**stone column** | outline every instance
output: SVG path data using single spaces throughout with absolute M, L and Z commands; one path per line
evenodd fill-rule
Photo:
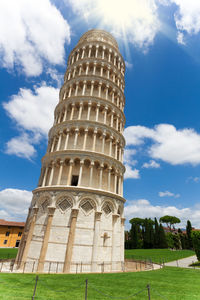
M 74 143 L 73 147 L 76 148 L 78 135 L 79 133 L 79 128 L 76 128 L 75 131 Z
M 80 53 L 80 50 L 77 51 L 76 61 L 78 61 Z
M 111 62 L 111 57 L 112 49 L 109 49 L 109 51 L 108 62 Z
M 106 95 L 105 99 L 108 100 L 108 93 L 109 85 L 107 83 L 106 88 Z
M 97 132 L 97 128 L 95 128 L 93 135 L 93 142 L 92 151 L 95 151 L 96 145 L 96 140 Z
M 100 103 L 97 104 L 96 113 L 96 117 L 95 121 L 98 122 L 99 113 Z
M 112 270 L 116 270 L 116 261 L 119 261 L 119 259 L 117 259 L 116 254 L 118 252 L 116 248 L 116 243 L 117 227 L 117 221 L 119 217 L 119 215 L 115 214 L 113 214 L 112 219 Z
M 111 173 L 112 167 L 109 167 L 108 170 L 108 191 L 112 190 L 111 189 Z
M 60 161 L 59 173 L 58 176 L 57 181 L 57 185 L 60 185 L 62 176 L 64 162 L 62 161 Z
M 78 182 L 78 186 L 81 186 L 82 178 L 82 174 L 84 162 L 82 159 L 80 162 L 79 176 Z
M 81 59 L 83 59 L 85 54 L 85 46 L 81 49 L 83 49 Z
M 102 163 L 100 166 L 100 170 L 99 183 L 99 189 L 102 189 L 102 183 L 103 169 L 104 165 Z
M 60 150 L 62 135 L 62 131 L 59 132 L 59 137 L 57 145 L 57 147 L 56 151 L 59 151 Z
M 115 93 L 115 89 L 113 89 L 112 94 L 112 103 L 114 103 L 115 99 L 114 100 Z
M 117 161 L 117 154 L 118 150 L 117 152 L 118 148 L 118 141 L 116 141 L 115 148 L 115 158 Z
M 88 58 L 92 57 L 91 56 L 92 45 L 89 45 L 89 47 Z
M 116 122 L 116 129 L 118 132 L 118 127 L 119 119 L 119 115 L 117 115 Z
M 98 96 L 100 99 L 101 95 L 101 92 L 102 82 L 99 82 L 99 91 Z
M 111 116 L 111 121 L 110 126 L 113 127 L 113 120 L 115 111 L 113 110 L 112 109 Z
M 48 246 L 49 239 L 50 233 L 52 222 L 53 217 L 55 209 L 55 207 L 48 207 L 48 218 L 45 232 L 42 247 L 40 252 L 40 256 L 39 258 L 37 272 L 43 272 L 45 260 L 46 255 Z
M 75 77 L 76 73 L 76 67 L 74 67 L 73 75 L 73 79 Z
M 87 149 L 86 148 L 87 139 L 88 133 L 88 128 L 85 128 L 84 132 L 85 131 L 83 145 L 83 150 Z
M 32 238 L 34 230 L 36 219 L 39 207 L 38 209 L 38 207 L 34 207 L 32 208 L 33 212 L 33 216 L 30 227 L 28 231 L 28 233 L 25 243 L 25 245 L 22 257 L 20 264 L 20 269 L 23 268 L 24 263 L 26 262 L 30 246 L 30 245 Z M 24 233 L 25 235 L 25 232 Z
M 103 134 L 102 141 L 102 151 L 100 152 L 104 153 L 105 149 L 105 142 L 106 132 L 103 132 L 102 136 Z
M 96 45 L 96 47 L 95 58 L 97 58 L 98 57 L 98 53 L 99 45 Z
M 78 120 L 80 120 L 82 115 L 83 103 L 81 101 L 79 109 Z
M 71 97 L 72 87 L 72 85 L 70 85 L 69 90 L 68 97 Z
M 98 272 L 99 270 L 97 269 L 98 265 L 98 253 L 100 233 L 100 224 L 102 212 L 98 211 L 95 212 L 94 229 L 93 243 L 92 256 L 92 272 Z
M 90 120 L 90 115 L 92 103 L 90 101 L 88 104 L 87 120 Z
M 66 249 L 65 260 L 63 270 L 64 273 L 66 273 L 70 272 L 71 260 L 72 260 L 73 248 L 75 237 L 76 225 L 79 209 L 75 208 L 72 208 L 71 213 L 71 220 L 70 229 L 68 237 L 68 241 Z
M 69 137 L 69 129 L 67 129 L 65 142 L 64 149 L 65 150 L 67 150 Z
M 96 72 L 96 68 L 97 62 L 94 62 L 93 74 L 94 76 Z
M 109 151 L 109 155 L 112 156 L 112 148 L 113 140 L 113 136 L 110 136 L 110 142 Z
M 108 108 L 109 107 L 105 106 L 104 115 L 104 124 L 106 124 L 107 120 L 107 114 Z
M 104 59 L 105 53 L 105 46 L 103 46 L 102 57 L 102 59 Z
M 89 62 L 86 62 L 86 71 L 85 75 L 88 75 L 89 67 Z
M 65 109 L 64 112 L 63 122 L 67 121 L 66 120 L 67 114 L 67 106 L 65 106 L 64 109 Z
M 69 165 L 70 163 L 69 168 L 69 169 L 67 181 L 67 185 L 70 186 L 71 184 L 72 169 L 73 167 L 73 160 L 70 160 Z
M 48 168 L 46 165 L 45 172 L 42 183 L 42 187 L 44 187 L 46 182 L 47 172 L 48 172 Z
M 115 173 L 114 178 L 114 193 L 117 193 L 117 190 L 116 192 L 117 188 L 117 173 Z
M 91 161 L 90 168 L 90 172 L 89 183 L 89 187 L 92 187 L 93 171 L 94 165 L 94 161 Z
M 54 174 L 55 162 L 52 162 L 52 166 L 50 175 L 49 184 L 47 185 L 51 186 L 53 181 Z
M 55 144 L 56 138 L 55 136 L 53 139 L 53 141 L 52 146 L 50 152 L 53 152 Z
M 91 81 L 91 85 L 90 96 L 93 96 L 94 85 L 94 81 Z
M 85 79 L 83 82 L 82 96 L 86 95 L 85 94 L 86 82 L 86 81 Z
M 100 75 L 102 78 L 103 74 L 103 71 L 104 63 L 101 63 Z

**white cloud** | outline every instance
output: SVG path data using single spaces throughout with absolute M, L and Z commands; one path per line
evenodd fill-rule
M 8 141 L 6 151 L 9 154 L 14 154 L 21 157 L 30 158 L 35 154 L 35 150 L 33 145 L 38 143 L 41 138 L 46 138 L 49 130 L 53 123 L 54 110 L 55 106 L 58 101 L 59 97 L 59 89 L 50 86 L 46 86 L 44 83 L 40 87 L 35 86 L 33 91 L 29 89 L 21 88 L 18 94 L 12 96 L 10 101 L 7 103 L 3 103 L 4 108 L 7 112 L 9 116 L 17 125 L 17 127 L 22 134 L 18 137 L 15 137 Z
M 178 6 L 178 10 L 175 14 L 175 19 L 176 25 L 178 30 L 185 31 L 190 34 L 196 34 L 200 32 L 200 17 L 199 19 L 200 13 L 200 1 L 196 0 L 170 0 L 171 2 L 176 4 Z
M 0 64 L 6 68 L 13 68 L 15 65 L 22 68 L 26 75 L 31 76 L 35 76 L 40 75 L 46 62 L 54 65 L 63 63 L 65 54 L 64 46 L 65 42 L 70 42 L 70 28 L 66 20 L 62 16 L 59 10 L 48 0 L 20 0 L 16 1 L 12 0 L 2 0 L 0 3 Z
M 143 164 L 142 167 L 145 168 L 160 168 L 160 164 L 153 160 L 150 160 L 150 161 Z
M 131 168 L 137 164 L 137 160 L 133 159 L 133 157 L 136 153 L 136 150 L 134 149 L 125 149 L 124 154 L 124 164 L 126 168 L 126 173 L 125 171 L 124 179 L 132 178 L 133 179 L 139 179 L 140 177 L 139 170 L 135 168 Z
M 30 205 L 32 197 L 32 192 L 25 190 L 14 189 L 8 188 L 10 189 L 5 189 L 0 191 L 0 218 L 7 219 L 5 220 L 23 221 L 26 219 L 28 208 Z
M 139 179 L 140 177 L 139 170 L 135 168 L 136 169 L 132 169 L 132 167 L 130 165 L 126 164 L 125 163 L 126 171 L 124 175 L 124 179 L 131 179 L 129 178 L 135 179 Z
M 157 217 L 158 219 L 162 216 L 167 215 L 172 215 L 177 217 L 181 219 L 182 223 L 178 224 L 178 227 L 182 227 L 186 226 L 187 220 L 191 220 L 192 225 L 196 227 L 196 228 L 200 228 L 200 210 L 198 206 L 182 208 L 178 208 L 174 206 L 164 206 L 155 205 L 151 204 L 149 200 L 143 199 L 139 199 L 137 200 L 127 201 L 127 203 L 125 207 L 125 217 L 129 220 L 132 218 L 136 217 L 145 218 L 152 218 Z
M 21 136 L 15 137 L 8 141 L 6 145 L 6 151 L 4 151 L 8 154 L 11 154 L 21 157 L 29 159 L 30 158 L 34 155 L 36 151 L 33 145 L 32 146 L 32 141 L 28 136 L 27 134 L 22 134 Z
M 184 40 L 184 34 L 182 32 L 178 31 L 177 36 L 177 40 L 179 44 L 185 45 L 186 44 Z
M 154 40 L 156 34 L 159 30 L 160 26 L 157 13 L 157 6 L 155 0 L 123 0 L 125 1 L 117 0 L 98 0 L 94 1 L 90 0 L 64 0 L 68 4 L 70 3 L 72 8 L 75 13 L 82 17 L 91 24 L 91 20 L 99 21 L 101 28 L 108 27 L 113 34 L 126 40 L 140 47 L 145 48 L 152 44 Z
M 166 192 L 160 192 L 158 193 L 160 197 L 170 197 L 179 198 L 180 196 L 180 194 L 175 194 L 169 191 L 164 191 Z
M 153 144 L 147 146 L 147 152 L 149 156 L 155 159 L 160 159 L 164 161 L 173 165 L 179 165 L 188 163 L 194 165 L 200 164 L 200 135 L 194 129 L 188 128 L 177 130 L 173 125 L 167 124 L 159 124 L 152 129 L 142 126 L 130 126 L 125 129 L 124 133 L 126 140 L 127 146 L 133 145 L 136 146 L 143 145 L 147 139 Z

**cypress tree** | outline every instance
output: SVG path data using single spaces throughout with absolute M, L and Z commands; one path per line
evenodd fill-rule
M 186 227 L 186 232 L 187 240 L 188 248 L 191 249 L 193 248 L 192 238 L 191 234 L 192 236 L 192 226 L 190 221 L 188 219 Z
M 155 224 L 154 239 L 154 246 L 155 248 L 159 248 L 159 225 L 156 217 L 155 220 Z
M 132 247 L 134 249 L 138 248 L 139 242 L 138 227 L 137 229 L 138 225 L 134 223 L 132 223 L 131 231 L 131 235 Z
M 166 237 L 162 224 L 160 222 L 159 229 L 159 248 L 166 248 L 168 247 Z

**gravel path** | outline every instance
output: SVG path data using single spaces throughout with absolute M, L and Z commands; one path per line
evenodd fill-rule
M 170 262 L 166 263 L 165 262 L 165 266 L 170 266 L 186 268 L 192 268 L 194 267 L 189 267 L 190 263 L 191 265 L 192 263 L 197 261 L 197 258 L 195 254 L 194 256 L 192 256 L 185 258 Z

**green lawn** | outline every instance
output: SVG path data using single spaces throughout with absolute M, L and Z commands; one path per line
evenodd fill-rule
M 125 250 L 125 258 L 127 258 L 132 259 L 130 258 L 139 259 L 150 259 L 154 262 L 156 263 L 160 263 L 162 261 L 167 262 L 183 258 L 190 256 L 195 255 L 195 252 L 190 250 L 182 250 L 172 251 L 168 249 L 131 249 L 129 250 Z
M 18 248 L 0 248 L 0 259 L 4 259 L 15 258 L 17 254 L 18 250 Z
M 166 267 L 163 269 L 153 271 L 130 273 L 102 274 L 63 275 L 39 275 L 38 286 L 36 292 L 35 300 L 45 299 L 46 300 L 65 300 L 83 300 L 85 291 L 85 279 L 88 278 L 88 300 L 104 300 L 113 298 L 112 299 L 148 300 L 146 285 L 150 283 L 151 299 L 154 300 L 159 300 L 163 299 L 168 300 L 196 300 L 200 299 L 200 270 L 184 269 L 172 267 Z M 34 288 L 34 284 L 36 275 L 32 274 L 12 274 L 0 273 L 0 299 L 4 300 L 25 299 L 31 299 Z M 141 293 L 133 297 L 129 297 L 141 290 L 143 290 Z

